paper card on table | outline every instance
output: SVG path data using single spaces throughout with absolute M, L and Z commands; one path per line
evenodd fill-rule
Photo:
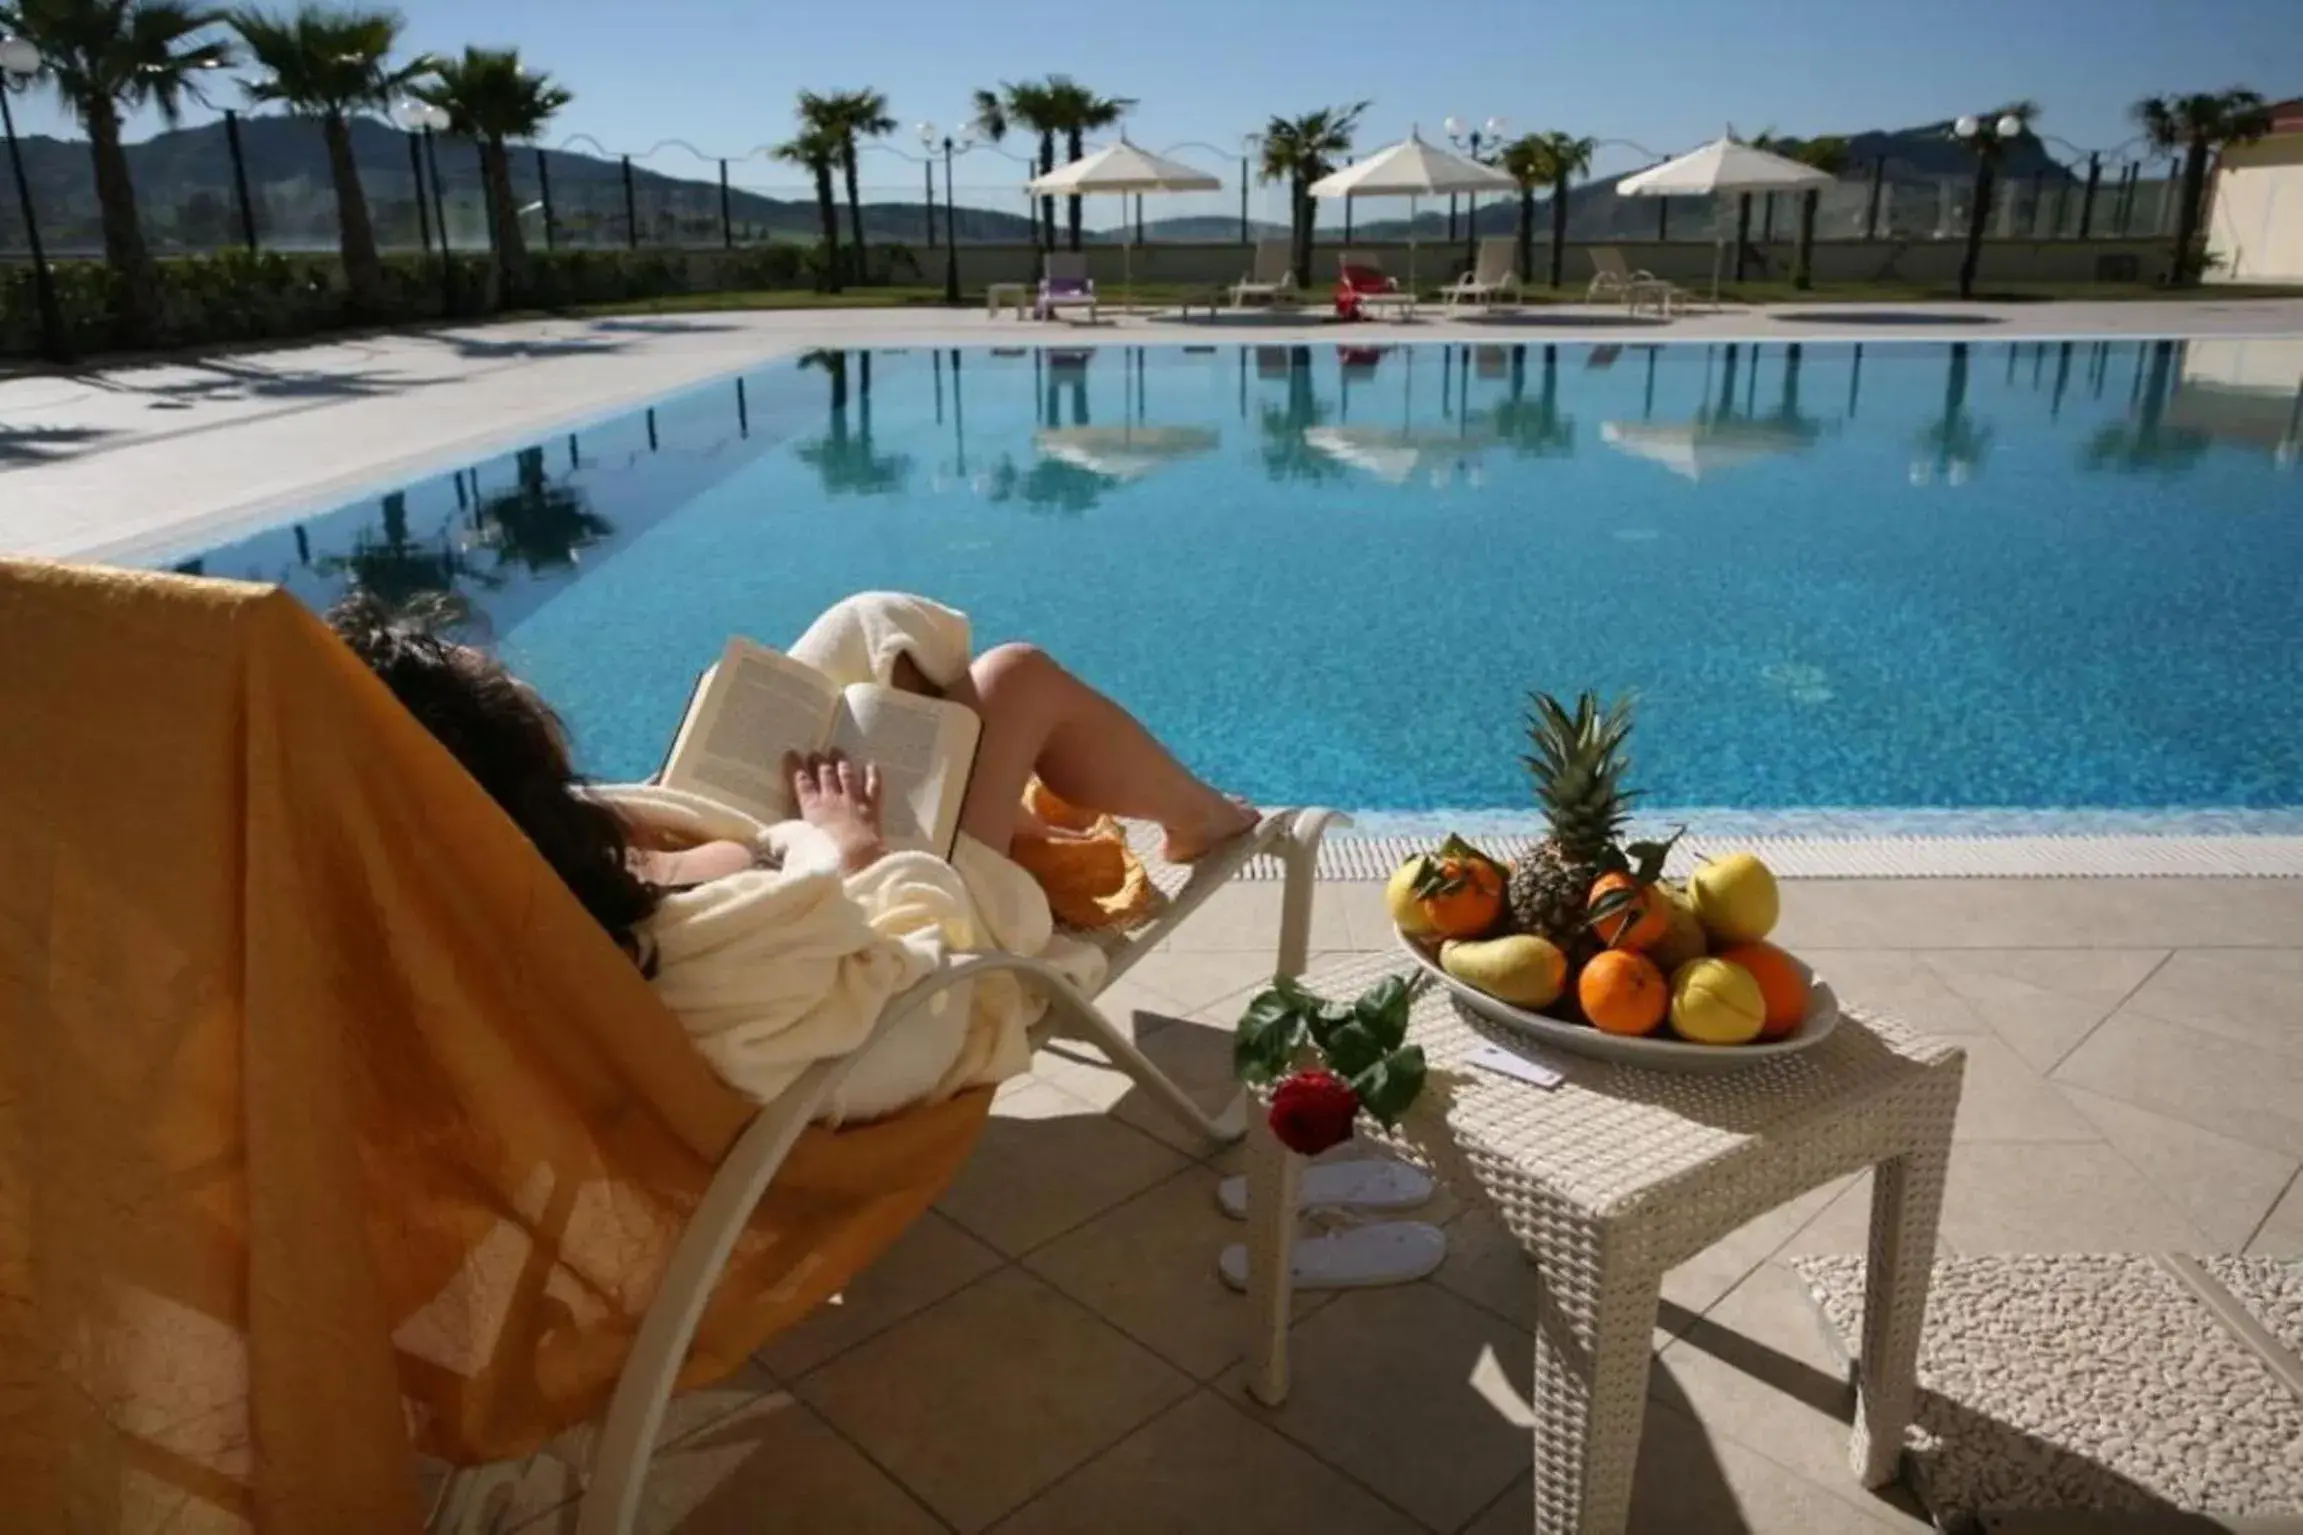
M 1480 1047 L 1467 1057 L 1469 1064 L 1496 1072 L 1547 1089 L 1555 1087 L 1565 1079 L 1562 1073 L 1547 1065 L 1496 1045 L 1488 1044 Z

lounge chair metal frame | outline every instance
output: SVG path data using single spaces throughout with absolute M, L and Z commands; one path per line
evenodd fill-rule
M 1038 318 L 1052 321 L 1062 309 L 1086 308 L 1091 325 L 1099 319 L 1099 303 L 1093 278 L 1088 275 L 1086 254 L 1082 252 L 1050 252 L 1046 258 L 1046 267 L 1037 289 L 1034 314 Z M 1057 291 L 1053 285 L 1059 282 L 1081 284 L 1078 290 Z
M 747 1221 L 797 1140 L 865 1052 L 944 991 L 979 976 L 1005 971 L 1028 978 L 1047 997 L 1048 1011 L 1034 1031 L 1035 1046 L 1061 1035 L 1093 1042 L 1170 1112 L 1217 1146 L 1238 1141 L 1246 1130 L 1244 1093 L 1210 1117 L 1080 990 L 1041 959 L 1002 953 L 956 953 L 887 1006 L 868 1040 L 852 1055 L 815 1064 L 747 1126 L 726 1155 L 682 1233 L 642 1322 L 592 1446 L 590 1474 L 580 1498 L 577 1535 L 628 1535 L 675 1381 L 716 1283 Z M 1157 918 L 1107 941 L 1110 966 L 1100 991 L 1107 988 L 1261 854 L 1280 858 L 1284 879 L 1274 974 L 1296 976 L 1306 967 L 1318 851 L 1328 828 L 1350 822 L 1332 809 L 1309 808 L 1271 812 L 1255 830 L 1193 866 Z M 468 1535 L 489 1529 L 534 1457 L 457 1469 L 441 1489 L 428 1528 Z
M 1587 287 L 1585 302 L 1589 304 L 1605 299 L 1619 299 L 1630 313 L 1637 313 L 1643 302 L 1652 302 L 1660 314 L 1667 317 L 1693 299 L 1688 292 L 1644 269 L 1629 269 L 1620 250 L 1612 246 L 1590 247 L 1588 254 L 1594 268 L 1594 275 Z M 1607 252 L 1615 264 L 1612 269 L 1601 257 L 1601 251 Z

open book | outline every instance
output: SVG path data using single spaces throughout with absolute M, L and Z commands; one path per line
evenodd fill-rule
M 781 766 L 784 754 L 841 750 L 854 760 L 876 764 L 881 774 L 883 835 L 889 847 L 951 855 L 981 726 L 973 711 L 961 705 L 872 684 L 838 687 L 811 666 L 738 636 L 729 641 L 719 662 L 702 674 L 658 780 L 666 787 L 690 792 L 774 824 L 798 813 Z

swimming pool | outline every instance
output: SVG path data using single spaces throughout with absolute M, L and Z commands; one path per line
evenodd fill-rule
M 1129 704 L 1210 778 L 1260 799 L 1396 809 L 1525 806 L 1519 726 L 1528 689 L 1636 691 L 1635 780 L 1659 807 L 2303 807 L 2303 477 L 2294 472 L 2303 343 L 2269 341 L 1772 344 L 1138 347 L 1091 343 L 1069 348 L 841 352 L 790 359 L 209 552 L 192 567 L 283 583 L 318 606 L 360 579 L 391 596 L 453 589 L 569 719 L 591 770 L 621 778 L 652 770 L 694 678 L 732 630 L 778 644 L 845 591 L 916 589 L 971 612 L 981 641 L 1030 637 Z

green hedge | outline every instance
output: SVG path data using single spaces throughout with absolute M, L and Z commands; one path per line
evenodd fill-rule
M 505 309 L 553 309 L 694 293 L 817 286 L 824 263 L 814 247 L 775 244 L 734 251 L 531 251 L 524 279 L 516 291 L 501 293 L 492 262 L 486 256 L 457 254 L 445 275 L 438 257 L 386 256 L 386 302 L 381 314 L 353 311 L 338 258 L 332 255 L 234 251 L 161 260 L 165 331 L 158 337 L 138 336 L 126 319 L 122 284 L 110 267 L 97 261 L 66 261 L 52 267 L 60 307 L 78 355 L 154 346 L 190 346 L 307 336 L 349 327 L 479 317 Z M 0 355 L 36 356 L 41 348 L 40 316 L 29 263 L 0 264 Z M 893 246 L 875 250 L 876 264 L 888 276 L 917 266 L 908 249 Z

